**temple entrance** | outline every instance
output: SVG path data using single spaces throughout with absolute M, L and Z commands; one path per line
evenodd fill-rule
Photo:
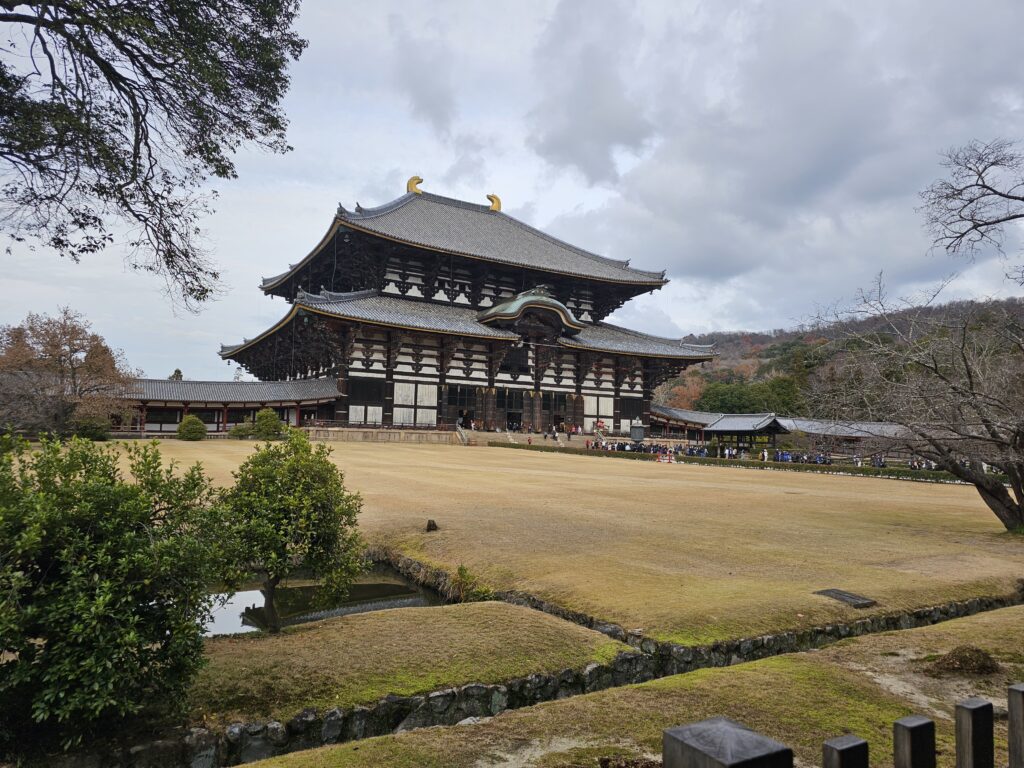
M 474 411 L 470 410 L 459 410 L 457 423 L 464 429 L 472 429 L 475 417 L 474 415 Z
M 522 412 L 513 412 L 507 412 L 506 425 L 506 429 L 509 431 L 518 431 L 522 423 Z

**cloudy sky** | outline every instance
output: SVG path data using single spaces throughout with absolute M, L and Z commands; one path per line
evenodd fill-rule
M 378 205 L 403 194 L 406 178 L 418 173 L 428 191 L 483 203 L 488 192 L 501 195 L 505 212 L 581 246 L 653 270 L 668 269 L 669 286 L 630 302 L 613 319 L 641 330 L 671 336 L 725 329 L 766 329 L 796 325 L 824 305 L 841 302 L 883 270 L 892 292 L 905 294 L 959 271 L 951 296 L 1007 296 L 1015 292 L 995 254 L 969 263 L 931 252 L 916 206 L 918 192 L 940 174 L 939 152 L 970 140 L 1024 137 L 1024 74 L 1018 37 L 1024 26 L 1024 3 L 932 0 L 892 2 L 645 2 L 576 0 L 442 3 L 305 0 L 299 28 L 310 46 L 292 72 L 293 85 L 286 102 L 293 152 L 283 156 L 249 153 L 239 157 L 239 180 L 220 185 L 216 211 L 206 222 L 207 244 L 225 274 L 225 296 L 195 316 L 175 308 L 154 277 L 125 270 L 117 248 L 72 265 L 45 251 L 1 255 L 0 323 L 18 322 L 29 311 L 53 311 L 66 304 L 85 313 L 98 331 L 148 375 L 163 377 L 179 366 L 190 379 L 229 379 L 235 370 L 216 356 L 219 345 L 255 335 L 285 314 L 284 301 L 263 296 L 256 284 L 304 256 L 328 227 L 337 203 Z

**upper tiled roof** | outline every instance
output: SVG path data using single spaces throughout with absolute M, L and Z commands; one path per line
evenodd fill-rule
M 166 379 L 135 379 L 122 396 L 126 400 L 202 403 L 241 403 L 298 402 L 335 399 L 338 395 L 337 382 L 333 379 L 311 379 L 287 381 L 248 382 L 170 380 Z
M 568 347 L 616 353 L 698 360 L 711 360 L 715 355 L 713 345 L 708 346 L 688 344 L 681 340 L 653 336 L 606 323 L 602 322 L 595 324 L 588 324 L 576 335 L 559 339 L 560 344 Z
M 631 268 L 628 261 L 613 260 L 574 246 L 489 207 L 423 192 L 407 194 L 387 204 L 374 208 L 360 208 L 353 212 L 339 207 L 335 223 L 418 247 L 478 259 L 548 272 L 614 283 L 659 287 L 666 282 L 665 272 L 650 272 Z M 263 281 L 262 288 L 267 291 L 313 258 L 334 233 L 333 227 L 313 252 L 286 272 Z

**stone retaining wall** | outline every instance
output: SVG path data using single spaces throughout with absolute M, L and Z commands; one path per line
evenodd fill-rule
M 146 743 L 120 749 L 111 748 L 104 754 L 83 754 L 68 756 L 54 764 L 64 768 L 214 768 L 237 765 L 291 752 L 430 726 L 451 725 L 496 715 L 503 711 L 618 686 L 650 680 L 657 676 L 654 659 L 638 651 L 619 654 L 610 664 L 591 663 L 581 670 L 567 669 L 552 674 L 538 673 L 494 685 L 474 683 L 413 696 L 390 695 L 370 705 L 323 711 L 305 709 L 286 723 L 275 721 L 231 724 L 223 733 L 197 728 L 180 731 Z

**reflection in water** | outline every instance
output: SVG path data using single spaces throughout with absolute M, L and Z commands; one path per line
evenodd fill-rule
M 331 617 L 383 609 L 437 605 L 443 602 L 439 596 L 414 584 L 386 566 L 375 566 L 371 571 L 363 575 L 350 587 L 348 596 L 342 601 L 330 603 L 325 606 L 317 601 L 317 586 L 308 582 L 295 583 L 281 582 L 276 591 L 275 604 L 283 626 Z M 215 608 L 211 622 L 205 627 L 205 634 L 209 636 L 262 630 L 266 628 L 264 595 L 258 590 L 250 588 L 236 593 L 224 606 Z

